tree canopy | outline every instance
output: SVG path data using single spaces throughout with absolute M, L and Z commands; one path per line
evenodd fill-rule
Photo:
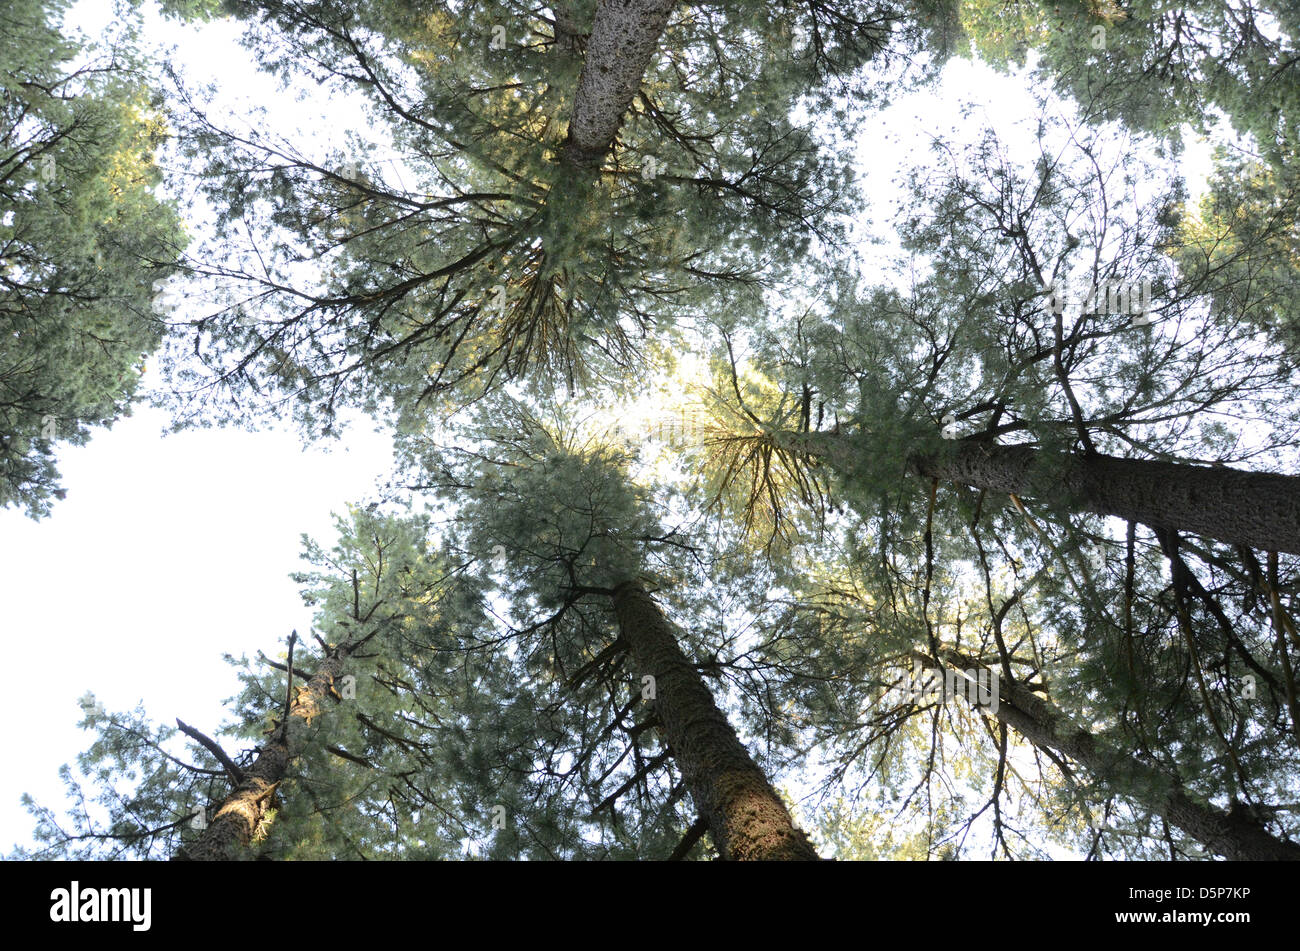
M 65 37 L 58 24 L 67 4 L 23 0 L 9 5 L 0 20 L 0 108 L 3 138 L 0 142 L 0 505 L 19 505 L 36 517 L 48 513 L 53 499 L 64 496 L 54 458 L 56 445 L 85 443 L 93 431 L 129 411 L 145 361 L 163 341 L 163 323 L 153 310 L 159 285 L 171 275 L 185 238 L 173 206 L 154 193 L 161 177 L 154 155 L 166 134 L 157 93 L 149 86 L 128 34 L 107 50 L 86 46 Z
M 674 3 L 663 0 L 347 4 L 343 2 L 164 3 L 169 16 L 236 19 L 258 67 L 331 103 L 353 96 L 368 120 L 338 144 L 220 113 L 175 63 L 75 71 L 48 4 L 28 3 L 5 68 L 13 173 L 4 180 L 6 333 L 0 500 L 47 510 L 54 438 L 77 442 L 135 398 L 134 364 L 161 346 L 159 400 L 182 426 L 294 418 L 303 440 L 339 435 L 347 411 L 393 426 L 399 454 L 391 482 L 337 520 L 337 539 L 304 542 L 310 569 L 295 577 L 317 618 L 275 657 L 234 658 L 244 686 L 216 731 L 83 701 L 92 744 L 64 774 L 68 809 L 27 801 L 37 830 L 15 857 L 634 859 L 1300 858 L 1300 639 L 1294 619 L 1300 567 L 1296 130 L 1300 21 L 1289 3 L 1180 3 Z M 895 188 L 856 173 L 858 130 L 905 94 L 931 96 L 947 62 L 964 56 L 995 66 L 1036 89 L 1037 113 L 972 138 L 935 133 Z M 1194 201 L 1182 157 L 1196 134 L 1217 136 L 1212 171 Z M 177 298 L 159 311 L 152 280 L 176 274 Z M 167 177 L 153 163 L 165 135 L 179 164 Z M 867 218 L 882 195 L 897 202 L 884 224 Z M 182 219 L 212 213 L 185 246 Z

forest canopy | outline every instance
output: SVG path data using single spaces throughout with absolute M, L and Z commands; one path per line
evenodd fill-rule
M 73 39 L 65 2 L 20 0 L 0 15 L 0 503 L 43 518 L 63 500 L 55 454 L 148 402 L 180 429 L 291 423 L 303 446 L 348 438 L 349 419 L 392 428 L 396 452 L 390 479 L 337 515 L 334 538 L 306 539 L 297 587 L 316 614 L 309 632 L 258 616 L 266 650 L 227 658 L 242 684 L 213 732 L 152 709 L 108 710 L 89 692 L 81 701 L 88 746 L 62 772 L 64 802 L 24 801 L 35 830 L 9 857 L 101 859 L 1300 859 L 1300 179 L 1300 14 L 1285 0 L 804 2 L 622 0 L 122 3 L 110 43 Z M 235 25 L 256 68 L 323 109 L 361 120 L 293 129 L 229 109 L 149 36 L 161 22 Z M 879 118 L 897 103 L 937 102 L 962 63 L 1022 86 L 1031 115 L 929 133 L 892 182 L 864 170 Z M 1188 155 L 1202 141 L 1209 171 L 1194 180 Z

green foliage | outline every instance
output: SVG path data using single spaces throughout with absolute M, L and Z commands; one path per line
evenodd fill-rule
M 156 282 L 169 277 L 183 239 L 176 213 L 154 195 L 160 178 L 153 156 L 164 134 L 153 93 L 143 81 L 129 48 L 107 51 L 82 49 L 62 36 L 57 26 L 64 4 L 21 0 L 8 6 L 0 23 L 0 106 L 4 132 L 0 147 L 0 505 L 19 505 L 35 518 L 49 513 L 52 497 L 63 497 L 55 464 L 56 446 L 86 443 L 96 427 L 107 426 L 128 412 L 147 358 L 162 342 L 163 323 L 152 311 Z
M 340 404 L 392 410 L 411 426 L 450 399 L 466 401 L 509 378 L 559 378 L 571 385 L 622 384 L 651 332 L 662 337 L 725 287 L 757 283 L 773 262 L 795 260 L 817 242 L 838 240 L 849 174 L 846 158 L 816 144 L 811 123 L 792 119 L 796 103 L 871 84 L 858 71 L 873 55 L 903 58 L 928 35 L 899 5 L 787 6 L 768 11 L 743 3 L 684 9 L 670 21 L 656 58 L 602 165 L 576 168 L 562 156 L 582 58 L 542 11 L 507 3 L 371 5 L 362 20 L 348 4 L 241 4 L 250 46 L 265 66 L 286 78 L 365 97 L 380 137 L 326 157 L 262 135 L 242 136 L 219 128 L 195 107 L 185 122 L 187 157 L 206 168 L 205 188 L 221 219 L 214 242 L 195 254 L 195 271 L 219 275 L 241 319 L 191 314 L 203 365 L 177 364 L 177 382 L 238 395 L 245 413 L 255 384 L 268 387 L 267 398 L 292 401 L 300 420 L 329 431 Z M 581 31 L 589 28 L 592 4 L 570 11 Z
M 308 541 L 301 584 L 325 646 L 373 636 L 346 668 L 356 687 L 313 721 L 250 858 L 665 858 L 695 821 L 679 767 L 646 712 L 610 600 L 621 583 L 645 583 L 678 626 L 678 640 L 743 738 L 838 858 L 1208 857 L 1164 815 L 1174 793 L 1220 810 L 1245 805 L 1271 835 L 1296 837 L 1297 718 L 1292 610 L 1299 566 L 1191 535 L 1103 518 L 1065 490 L 1023 499 L 914 477 L 917 460 L 955 445 L 1034 447 L 1050 487 L 1054 460 L 1103 454 L 1293 470 L 1300 433 L 1296 383 L 1295 15 L 1287 4 L 1065 2 L 683 6 L 672 18 L 613 143 L 594 169 L 564 159 L 593 2 L 541 8 L 511 3 L 164 3 L 174 16 L 239 16 L 258 61 L 285 80 L 363 97 L 372 126 L 343 153 L 223 128 L 191 97 L 176 119 L 182 154 L 217 212 L 216 232 L 185 263 L 224 298 L 216 313 L 187 312 L 166 364 L 176 409 L 243 421 L 287 401 L 307 429 L 331 431 L 345 405 L 396 418 L 404 482 L 427 510 L 352 509 L 331 548 Z M 4 185 L 15 206 L 0 233 L 28 256 L 8 268 L 4 363 L 32 376 L 14 428 L 9 500 L 41 511 L 54 477 L 33 420 L 109 421 L 135 390 L 112 377 L 158 344 L 145 275 L 166 275 L 180 227 L 153 197 L 154 106 L 129 70 L 85 77 L 71 100 L 14 79 L 62 69 L 74 52 L 37 18 L 4 72 L 32 143 Z M 1074 103 L 1048 102 L 1015 143 L 991 132 L 962 148 L 939 138 L 910 172 L 892 259 L 857 260 L 843 240 L 858 203 L 844 143 L 865 113 L 961 48 L 1011 69 L 1031 59 Z M 160 857 L 192 839 L 192 813 L 220 801 L 230 784 L 211 752 L 134 713 L 105 714 L 87 700 L 91 747 L 64 776 L 72 806 L 66 818 L 31 802 L 39 847 L 16 857 Z M 287 655 L 238 661 L 243 686 L 219 735 L 244 767 L 285 709 Z M 1020 689 L 1038 741 L 987 705 L 897 692 L 919 666 L 951 664 L 952 652 Z M 1221 150 L 1208 198 L 1194 210 L 1169 162 L 1183 122 L 1203 129 L 1216 108 L 1256 143 L 1257 162 Z M 637 432 L 622 408 L 653 392 L 691 406 L 693 426 L 669 436 Z M 1088 300 L 1089 288 L 1148 284 L 1150 307 L 1140 315 Z M 325 647 L 298 641 L 294 677 L 309 676 Z M 41 149 L 56 157 L 57 177 L 39 178 Z
M 1282 164 L 1293 149 L 1300 96 L 1295 50 L 1300 27 L 1293 4 L 1283 1 L 1244 4 L 1223 0 L 1141 0 L 1120 5 L 1107 0 L 1002 3 L 982 1 L 963 3 L 962 21 L 975 51 L 1000 66 L 1023 64 L 1031 47 L 1039 54 L 1038 71 L 1097 118 L 1118 119 L 1132 127 L 1178 138 L 1181 123 L 1204 130 L 1217 110 L 1227 114 L 1238 131 L 1251 134 L 1271 162 Z
M 1295 224 L 1300 217 L 1300 191 L 1294 171 L 1287 168 L 1272 168 L 1222 149 L 1217 153 L 1216 171 L 1200 207 L 1191 211 L 1179 221 L 1181 241 L 1175 254 L 1183 270 L 1203 282 L 1212 296 L 1214 313 L 1222 320 L 1241 318 L 1262 329 L 1294 355 L 1300 342 L 1300 277 L 1296 276 L 1300 253 L 1300 235 Z

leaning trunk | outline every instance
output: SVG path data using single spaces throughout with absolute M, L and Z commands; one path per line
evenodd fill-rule
M 284 723 L 278 724 L 241 781 L 217 808 L 213 820 L 202 832 L 196 842 L 178 852 L 174 859 L 201 861 L 230 861 L 248 857 L 247 848 L 258 826 L 264 821 L 277 788 L 301 748 L 304 734 L 314 719 L 324 714 L 327 699 L 334 691 L 334 681 L 340 676 L 353 645 L 340 645 L 326 656 L 310 679 L 298 689 Z
M 1039 499 L 1147 525 L 1153 528 L 1186 532 L 1253 549 L 1300 554 L 1300 476 L 1253 472 L 1226 467 L 1046 451 L 1023 445 L 1009 446 L 963 441 L 939 451 L 909 455 L 908 470 L 921 476 L 964 484 L 978 489 Z M 777 432 L 773 440 L 784 449 L 823 459 L 837 472 L 847 473 L 872 463 L 856 453 L 851 437 L 828 433 Z
M 697 670 L 682 651 L 668 619 L 657 604 L 639 583 L 625 583 L 616 589 L 613 599 L 623 638 L 627 643 L 637 676 L 653 676 L 655 712 L 672 755 L 723 859 L 737 860 L 815 860 L 819 858 L 803 832 L 794 826 L 790 814 L 717 705 Z
M 637 93 L 676 0 L 602 0 L 598 6 L 586 47 L 586 54 L 575 97 L 573 112 L 563 152 L 565 162 L 590 168 L 599 165 L 610 148 L 625 114 Z M 557 18 L 559 28 L 572 30 L 574 25 Z
M 1051 749 L 1079 763 L 1093 775 L 1116 778 L 1120 791 L 1144 805 L 1211 851 L 1230 860 L 1300 860 L 1300 845 L 1279 839 L 1248 816 L 1226 811 L 1192 800 L 1173 778 L 1106 743 L 1104 739 L 1076 727 L 1055 707 L 1021 685 L 1000 683 L 996 717 L 1039 747 Z M 954 651 L 944 651 L 942 660 L 960 670 L 971 670 L 979 666 L 973 659 Z M 928 662 L 934 661 L 926 655 L 917 655 Z
M 1137 522 L 1156 528 L 1188 532 L 1259 550 L 1300 553 L 1300 476 L 1250 472 L 1226 467 L 1066 453 L 1052 453 L 1023 446 L 984 445 L 964 442 L 945 452 L 914 456 L 910 461 L 915 473 L 997 492 L 1061 500 L 1094 512 Z

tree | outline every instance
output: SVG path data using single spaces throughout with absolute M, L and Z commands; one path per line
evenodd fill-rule
M 1163 842 L 1172 857 L 1217 854 L 1239 859 L 1295 856 L 1294 761 L 1299 746 L 1279 715 L 1287 695 L 1276 660 L 1267 657 L 1268 630 L 1257 631 L 1246 616 L 1233 618 L 1236 632 L 1272 671 L 1261 669 L 1256 689 L 1242 690 L 1242 676 L 1225 676 L 1228 647 L 1198 625 L 1180 647 L 1185 610 L 1144 595 L 1150 568 L 1141 549 L 1131 555 L 1119 626 L 1107 618 L 1113 604 L 1103 571 L 1057 546 L 1043 565 L 1032 551 L 1004 552 L 1010 563 L 998 564 L 974 527 L 970 530 L 984 584 L 962 580 L 963 568 L 898 557 L 873 566 L 874 540 L 848 546 L 836 565 L 832 545 L 818 552 L 827 572 L 791 571 L 785 612 L 771 621 L 780 640 L 771 647 L 809 687 L 810 740 L 805 754 L 839 763 L 825 787 L 843 798 L 868 779 L 881 798 L 847 814 L 843 800 L 832 807 L 824 835 L 851 851 L 857 849 L 855 828 L 876 823 L 887 808 L 900 854 L 939 856 L 962 848 L 973 822 L 991 811 L 992 851 L 1018 858 L 1051 841 L 1090 855 L 1158 858 Z M 944 791 L 941 812 L 916 808 L 915 794 L 937 782 Z M 1189 676 L 1212 685 L 1202 702 L 1187 692 Z M 1030 757 L 1011 740 L 1017 733 L 1036 745 L 1042 754 Z M 1164 633 L 1177 613 L 1173 636 Z
M 1300 843 L 1283 840 L 1267 831 L 1250 809 L 1236 808 L 1226 813 L 1195 800 L 1175 780 L 1126 753 L 1109 738 L 1073 726 L 1060 712 L 1034 693 L 1013 682 L 1001 684 L 1002 697 L 996 716 L 1036 744 L 1052 749 L 1102 776 L 1122 790 L 1133 791 L 1166 821 L 1200 842 L 1209 850 L 1231 860 L 1300 861 Z M 980 669 L 974 658 L 949 650 L 938 663 L 960 670 Z
M 1238 470 L 1223 466 L 1200 466 L 1152 460 L 1133 460 L 1096 454 L 1042 460 L 1037 450 L 1018 446 L 982 446 L 977 443 L 965 443 L 945 453 L 914 456 L 910 461 L 917 475 L 960 483 L 985 491 L 1037 498 L 1056 496 L 1079 508 L 1163 529 L 1190 532 L 1230 544 L 1262 550 L 1300 554 L 1300 477 Z
M 318 637 L 253 670 L 220 737 L 253 744 L 237 752 L 178 720 L 191 749 L 137 715 L 87 715 L 99 732 L 82 765 L 99 773 L 98 807 L 75 785 L 72 827 L 34 806 L 48 855 L 183 853 L 191 857 L 817 858 L 805 826 L 842 855 L 1039 858 L 1055 845 L 1088 856 L 1294 858 L 1300 702 L 1295 673 L 1300 503 L 1292 470 L 1300 432 L 1288 335 L 1294 242 L 1287 82 L 1249 104 L 1241 96 L 1269 68 L 1288 78 L 1289 32 L 1252 47 L 1253 10 L 1200 2 L 1183 19 L 1161 3 L 1118 10 L 970 4 L 698 7 L 645 0 L 524 7 L 502 2 L 428 6 L 389 0 L 360 15 L 338 2 L 230 3 L 266 67 L 365 96 L 379 133 L 350 153 L 300 147 L 265 131 L 236 135 L 187 99 L 184 148 L 209 174 L 228 251 L 196 253 L 188 271 L 228 295 L 218 312 L 186 315 L 171 372 L 200 398 L 266 391 L 327 431 L 345 403 L 396 417 L 405 493 L 429 503 L 421 517 L 354 511 L 332 553 L 312 546 Z M 834 146 L 881 91 L 880 67 L 901 51 L 942 53 L 959 15 L 976 43 L 1011 59 L 1019 36 L 1036 41 L 1079 107 L 1045 108 L 1028 155 L 991 135 L 962 151 L 939 139 L 892 231 L 899 254 L 871 260 L 871 282 L 840 240 L 858 202 Z M 1187 213 L 1163 140 L 1202 96 L 1232 108 L 1274 151 L 1237 184 L 1223 175 L 1198 218 Z M 1173 18 L 1175 38 L 1157 37 L 1178 76 L 1144 134 L 1095 121 L 1134 111 L 1097 78 L 1111 35 L 1129 53 Z M 900 693 L 918 667 L 954 684 L 982 670 L 1002 701 Z M 776 784 L 790 765 L 820 772 L 823 815 L 801 816 Z M 644 432 L 633 409 L 657 386 L 681 405 L 681 430 Z M 1085 71 L 1066 75 L 1063 51 L 1100 27 L 1103 43 Z M 1162 95 L 1164 80 L 1135 54 L 1134 104 Z M 1209 25 L 1249 43 L 1229 50 L 1202 43 Z M 1023 31 L 998 36 L 998 22 L 1028 9 Z
M 491 422 L 476 427 L 484 449 L 441 452 L 417 440 L 409 451 L 421 453 L 419 464 L 433 472 L 435 484 L 449 488 L 448 502 L 461 508 L 467 551 L 496 551 L 515 580 L 509 589 L 512 602 L 550 615 L 516 627 L 530 638 L 547 637 L 551 642 L 550 663 L 561 664 L 561 656 L 594 656 L 593 664 L 626 653 L 625 673 L 653 711 L 651 719 L 666 748 L 653 761 L 671 757 L 721 858 L 741 860 L 809 860 L 818 857 L 803 833 L 794 826 L 787 809 L 714 700 L 648 585 L 667 582 L 660 572 L 650 573 L 643 548 L 689 549 L 689 539 L 658 527 L 644 493 L 631 485 L 619 453 L 595 442 L 584 445 L 562 417 L 550 429 L 521 405 L 498 401 L 486 411 Z M 561 640 L 574 637 L 564 619 L 594 599 L 605 617 L 612 610 L 619 634 L 601 650 Z
M 169 277 L 184 242 L 176 211 L 153 194 L 161 175 L 153 162 L 163 135 L 156 96 L 145 81 L 129 35 L 115 49 L 95 50 L 63 37 L 59 25 L 66 3 L 23 0 L 9 5 L 0 23 L 0 264 L 0 505 L 19 505 L 35 518 L 49 513 L 53 499 L 64 497 L 55 463 L 55 446 L 85 444 L 96 427 L 107 426 L 130 410 L 146 358 L 160 346 L 163 323 L 152 313 L 154 301 L 171 302 L 155 285 Z
M 661 35 L 676 2 L 671 0 L 625 0 L 598 4 L 589 35 L 585 37 L 586 53 L 574 97 L 573 114 L 560 155 L 561 161 L 577 166 L 596 166 L 602 162 L 611 148 L 629 107 L 642 85 L 642 78 L 659 44 Z M 559 31 L 561 14 L 556 19 L 557 39 Z
M 1216 154 L 1216 170 L 1199 208 L 1189 209 L 1180 222 L 1181 242 L 1174 252 L 1184 272 L 1200 275 L 1213 294 L 1213 311 L 1218 314 L 1240 314 L 1285 347 L 1294 362 L 1300 335 L 1295 303 L 1300 285 L 1296 264 L 1300 237 L 1294 228 L 1300 203 L 1300 184 L 1288 167 L 1274 167 L 1221 147 Z
M 292 401 L 302 421 L 329 431 L 339 404 L 392 410 L 411 425 L 516 376 L 559 377 L 570 385 L 622 384 L 649 336 L 662 343 L 676 320 L 693 317 L 717 288 L 761 282 L 770 261 L 798 256 L 814 241 L 835 241 L 840 230 L 829 218 L 848 186 L 846 160 L 816 146 L 810 126 L 789 118 L 799 97 L 828 101 L 836 83 L 868 86 L 854 72 L 874 56 L 898 58 L 924 43 L 929 31 L 902 4 L 792 5 L 768 12 L 733 3 L 698 8 L 660 3 L 572 3 L 544 11 L 513 3 L 379 4 L 360 17 L 347 4 L 271 2 L 233 5 L 250 24 L 249 42 L 268 69 L 367 99 L 381 136 L 341 154 L 320 154 L 277 138 L 225 131 L 188 96 L 184 136 L 188 156 L 206 168 L 207 195 L 221 217 L 215 241 L 191 254 L 190 274 L 220 291 L 222 305 L 212 312 L 185 315 L 192 340 L 176 343 L 174 387 L 214 410 L 221 392 L 240 398 L 239 415 L 260 397 Z M 624 57 L 605 37 L 626 37 L 637 55 Z M 181 359 L 193 344 L 198 360 Z
M 808 860 L 818 858 L 809 841 L 793 824 L 787 810 L 712 699 L 698 672 L 682 651 L 667 619 L 644 587 L 632 580 L 615 587 L 612 596 L 621 631 L 637 670 L 644 671 L 656 691 L 654 706 L 666 743 L 683 772 L 685 781 L 723 859 L 739 860 Z
M 287 696 L 282 721 L 271 728 L 271 736 L 259 749 L 256 757 L 247 770 L 241 769 L 210 739 L 198 735 L 199 742 L 210 747 L 229 771 L 235 787 L 216 808 L 210 824 L 206 824 L 197 841 L 180 852 L 177 858 L 200 861 L 239 859 L 273 812 L 273 799 L 293 760 L 300 755 L 304 738 L 314 719 L 324 716 L 327 699 L 342 699 L 335 683 L 343 680 L 345 665 L 377 633 L 378 629 L 338 646 L 325 645 L 315 671 L 305 683 L 298 685 L 297 693 Z M 288 659 L 290 688 L 292 684 L 292 648 Z M 192 729 L 177 721 L 181 731 L 192 735 Z
M 79 761 L 82 775 L 97 786 L 111 776 L 112 781 L 91 798 L 69 768 L 62 770 L 74 804 L 66 819 L 28 799 L 42 848 L 22 857 L 234 859 L 238 858 L 321 859 L 337 856 L 455 858 L 488 833 L 491 815 L 462 776 L 469 761 L 500 739 L 489 730 L 485 742 L 477 735 L 491 719 L 472 713 L 479 699 L 499 715 L 503 689 L 488 665 L 447 666 L 444 653 L 484 619 L 473 587 L 448 581 L 450 564 L 429 537 L 428 519 L 380 515 L 358 510 L 338 522 L 339 540 L 331 550 L 308 542 L 304 556 L 315 569 L 297 576 L 308 602 L 318 606 L 317 630 L 277 661 L 260 655 L 258 664 L 227 658 L 240 667 L 244 688 L 233 704 L 224 743 L 177 719 L 177 729 L 153 727 L 142 714 L 109 713 L 89 696 L 83 700 L 84 725 L 97 735 Z M 459 735 L 453 740 L 432 725 L 450 721 Z M 174 742 L 183 732 L 191 749 L 176 749 Z M 468 732 L 457 729 L 461 716 L 471 720 Z M 535 712 L 531 696 L 519 700 Z M 226 752 L 232 741 L 244 748 Z
M 1239 132 L 1251 134 L 1270 161 L 1282 164 L 1296 146 L 1294 121 L 1299 103 L 1295 54 L 1300 25 L 1293 5 L 1277 0 L 1254 3 L 1213 0 L 1174 3 L 1169 0 L 1145 0 L 1123 4 L 1074 0 L 1064 3 L 1019 3 L 1007 6 L 983 2 L 965 4 L 963 20 L 971 46 L 989 61 L 1000 66 L 1022 65 L 1031 47 L 1041 54 L 1037 72 L 1065 95 L 1087 105 L 1093 120 L 1120 119 L 1131 127 L 1177 138 L 1184 123 L 1203 131 L 1218 111 L 1227 115 Z
M 1270 452 L 1295 444 L 1294 418 L 1284 394 L 1293 376 L 1288 361 L 1257 345 L 1247 307 L 1210 315 L 1219 287 L 1200 270 L 1174 279 L 1134 276 L 1168 271 L 1174 264 L 1161 250 L 1178 244 L 1161 200 L 1140 205 L 1107 183 L 1118 174 L 1101 166 L 1102 142 L 1078 144 L 1082 167 L 1056 159 L 1045 131 L 1041 156 L 1016 168 L 991 138 L 919 188 L 928 218 L 916 207 L 901 228 L 914 267 L 933 268 L 908 293 L 884 286 L 862 292 L 833 272 L 823 282 L 837 298 L 821 304 L 825 317 L 810 311 L 777 317 L 771 329 L 736 331 L 757 353 L 739 370 L 728 330 L 711 403 L 737 439 L 715 439 L 712 448 L 730 455 L 729 481 L 760 483 L 766 476 L 751 476 L 755 440 L 783 466 L 807 480 L 806 461 L 820 460 L 848 486 L 892 496 L 904 470 L 991 493 L 1037 498 L 1055 513 L 1090 511 L 1263 550 L 1295 552 L 1300 548 L 1300 480 L 1294 475 L 1237 470 L 1227 462 L 1263 452 L 1213 417 L 1257 418 L 1272 429 Z M 748 372 L 777 375 L 775 394 L 742 385 Z M 1238 290 L 1274 297 L 1272 286 L 1256 284 Z M 1145 283 L 1146 304 L 1129 299 Z
M 1216 309 L 1243 315 L 1294 344 L 1290 309 L 1296 279 L 1284 248 L 1295 245 L 1294 187 L 1292 181 L 1300 103 L 1296 53 L 1300 27 L 1292 3 L 1248 3 L 1212 0 L 1185 3 L 1146 0 L 1122 5 L 1089 3 L 1021 3 L 1010 6 L 981 3 L 964 4 L 963 21 L 971 48 L 992 64 L 1007 68 L 1022 67 L 1031 48 L 1039 52 L 1036 74 L 1079 103 L 1092 123 L 1118 119 L 1133 129 L 1157 134 L 1179 149 L 1185 127 L 1207 134 L 1225 118 L 1237 137 L 1215 149 L 1215 173 L 1202 208 L 1185 209 L 1186 245 L 1179 262 L 1188 277 L 1203 270 L 1203 279 L 1216 286 Z M 1251 286 L 1247 307 L 1236 289 L 1264 283 L 1273 293 Z

